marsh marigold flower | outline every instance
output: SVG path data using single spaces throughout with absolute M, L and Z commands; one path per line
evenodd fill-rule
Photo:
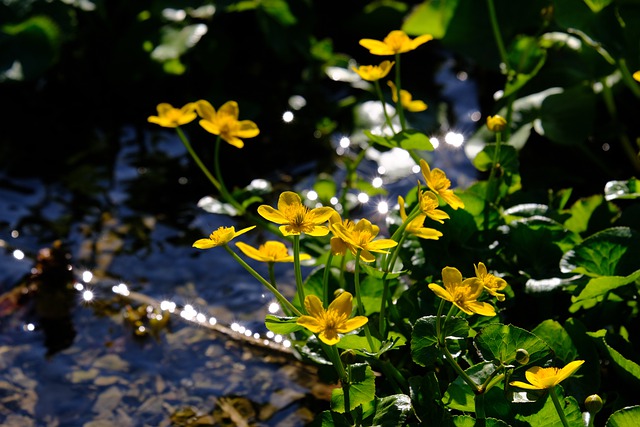
M 339 255 L 344 256 L 349 248 L 346 242 L 344 241 L 333 232 L 334 236 L 330 239 L 330 245 L 333 255 Z M 343 220 L 338 213 L 334 211 L 332 215 L 329 220 L 329 228 L 332 232 L 336 224 L 341 224 L 349 230 L 352 230 L 355 225 L 355 223 L 348 219 Z
M 293 255 L 289 255 L 289 251 L 284 243 L 277 241 L 266 241 L 265 243 L 256 248 L 241 242 L 237 242 L 236 245 L 246 256 L 255 260 L 263 262 L 293 262 L 294 258 Z M 311 259 L 311 256 L 307 254 L 300 254 L 300 260 L 306 260 Z
M 225 245 L 229 243 L 234 238 L 251 230 L 257 226 L 251 226 L 243 229 L 236 232 L 234 226 L 227 227 L 221 226 L 210 234 L 209 238 L 200 239 L 193 243 L 193 247 L 201 249 L 207 249 L 211 248 Z
M 335 223 L 331 225 L 331 231 L 344 242 L 348 249 L 355 255 L 360 249 L 360 258 L 366 262 L 372 262 L 376 259 L 371 252 L 384 253 L 389 253 L 384 250 L 396 246 L 397 242 L 391 239 L 384 239 L 374 240 L 379 232 L 379 227 L 368 220 L 363 218 L 356 223 L 351 227 L 342 223 Z
M 429 284 L 428 287 L 439 297 L 454 304 L 454 305 L 467 314 L 471 315 L 475 313 L 485 316 L 496 316 L 495 308 L 488 303 L 476 301 L 483 291 L 483 287 L 482 283 L 477 277 L 469 278 L 463 280 L 460 271 L 453 267 L 446 267 L 442 269 L 442 279 L 444 288 L 434 283 Z
M 545 368 L 537 366 L 532 367 L 525 372 L 525 376 L 529 384 L 521 381 L 515 381 L 508 383 L 512 386 L 533 390 L 546 390 L 554 387 L 574 373 L 584 362 L 584 360 L 578 360 L 568 363 L 564 368 L 549 367 Z
M 369 319 L 364 316 L 357 316 L 350 318 L 352 310 L 352 295 L 348 292 L 342 292 L 329 306 L 325 311 L 321 300 L 316 295 L 309 295 L 305 297 L 304 304 L 308 315 L 303 315 L 298 318 L 297 324 L 302 326 L 314 333 L 318 334 L 318 338 L 327 345 L 334 345 L 338 343 L 340 339 L 339 334 L 345 334 L 365 325 Z
M 149 116 L 147 120 L 151 123 L 157 124 L 164 127 L 173 128 L 189 123 L 194 120 L 197 116 L 194 103 L 189 103 L 181 108 L 176 108 L 168 103 L 161 103 L 157 105 L 158 116 Z
M 412 40 L 403 30 L 393 30 L 382 41 L 371 39 L 360 39 L 359 44 L 369 50 L 371 54 L 384 56 L 385 55 L 393 55 L 410 51 L 415 49 L 419 46 L 433 39 L 433 36 L 427 34 L 419 36 Z
M 494 275 L 488 272 L 486 266 L 481 262 L 479 262 L 478 266 L 474 266 L 476 277 L 482 281 L 484 289 L 489 293 L 494 296 L 500 301 L 505 301 L 505 295 L 497 292 L 506 288 L 507 284 L 505 280 Z
M 431 170 L 425 159 L 420 159 L 420 165 L 422 173 L 427 185 L 432 191 L 438 195 L 455 210 L 459 208 L 464 208 L 464 204 L 460 198 L 454 194 L 453 190 L 450 189 L 451 183 L 449 179 L 447 179 L 445 172 L 438 168 Z
M 247 120 L 238 120 L 239 114 L 239 108 L 237 102 L 233 101 L 229 101 L 222 105 L 217 112 L 211 104 L 205 100 L 200 100 L 196 102 L 196 110 L 201 119 L 198 123 L 208 132 L 217 135 L 230 144 L 238 148 L 243 148 L 244 144 L 241 138 L 251 138 L 259 135 L 259 130 L 257 126 L 253 121 Z
M 406 110 L 410 112 L 420 112 L 425 110 L 429 107 L 427 105 L 424 101 L 418 100 L 413 100 L 411 93 L 401 88 L 400 93 L 400 100 L 402 107 Z M 391 88 L 392 92 L 392 100 L 397 103 L 398 101 L 398 93 L 397 89 L 395 85 L 392 81 L 388 81 L 387 84 Z
M 496 116 L 488 116 L 486 121 L 488 129 L 493 132 L 501 132 L 505 129 L 507 124 L 506 119 L 498 115 L 494 115 Z
M 405 231 L 423 239 L 431 239 L 436 240 L 443 235 L 440 231 L 430 228 L 424 227 L 424 222 L 427 216 L 427 215 L 421 212 L 406 226 Z M 408 216 L 407 216 L 405 208 L 405 202 L 402 196 L 398 196 L 398 201 L 400 209 L 400 216 L 402 221 L 405 222 Z
M 633 75 L 632 75 L 635 80 L 640 82 L 640 70 L 635 72 L 634 71 Z
M 377 81 L 387 76 L 395 63 L 387 60 L 386 60 L 377 65 L 364 65 L 357 67 L 351 67 L 362 79 L 369 81 Z
M 281 225 L 279 228 L 284 236 L 293 235 L 299 235 L 303 233 L 313 236 L 324 236 L 329 233 L 329 228 L 321 224 L 325 224 L 336 210 L 330 207 L 322 207 L 311 209 L 303 205 L 299 195 L 290 191 L 285 191 L 279 196 L 278 205 L 278 210 L 268 205 L 262 205 L 258 207 L 258 213 L 263 217 L 268 220 Z
M 439 201 L 437 195 L 431 191 L 420 191 L 420 186 L 418 183 L 418 191 L 420 210 L 429 218 L 442 224 L 445 219 L 449 219 L 450 217 L 447 213 L 439 209 Z

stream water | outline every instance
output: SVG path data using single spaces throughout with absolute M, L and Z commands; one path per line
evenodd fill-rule
M 208 192 L 178 173 L 169 195 L 154 182 L 154 170 L 178 166 L 195 169 L 179 139 L 172 132 L 143 133 L 126 127 L 121 130 L 119 149 L 107 177 L 92 182 L 101 190 L 89 198 L 67 183 L 36 177 L 13 177 L 0 170 L 0 293 L 5 295 L 34 279 L 39 251 L 54 244 L 52 236 L 62 234 L 73 270 L 75 289 L 63 295 L 23 294 L 15 304 L 6 299 L 0 305 L 0 424 L 4 426 L 66 426 L 107 427 L 188 425 L 198 419 L 230 426 L 235 415 L 254 425 L 302 426 L 312 419 L 315 410 L 326 407 L 330 389 L 318 383 L 312 370 L 221 335 L 202 324 L 232 325 L 241 334 L 267 336 L 263 321 L 274 300 L 260 284 L 221 250 L 198 251 L 190 244 L 222 225 L 236 225 L 233 218 L 208 212 L 196 205 Z M 457 75 L 446 62 L 438 77 L 442 86 L 441 96 L 457 118 L 456 129 L 443 129 L 438 150 L 429 154 L 432 165 L 446 169 L 455 186 L 467 186 L 474 176 L 460 144 L 477 126 L 479 115 L 472 82 Z M 126 302 L 122 297 L 120 282 L 129 290 L 182 307 L 189 305 L 199 316 L 168 315 L 168 328 L 159 328 L 157 336 L 126 320 Z M 384 164 L 387 176 L 405 160 L 392 153 L 381 154 L 363 164 L 373 178 Z M 415 185 L 416 174 L 409 169 L 389 182 L 389 204 L 406 187 Z M 293 270 L 278 264 L 276 271 L 286 294 L 293 291 Z M 158 195 L 159 206 L 142 206 L 137 195 L 146 191 Z M 311 177 L 299 180 L 295 192 L 308 190 Z M 129 301 L 129 320 L 140 303 Z M 374 212 L 377 208 L 373 199 L 364 203 Z

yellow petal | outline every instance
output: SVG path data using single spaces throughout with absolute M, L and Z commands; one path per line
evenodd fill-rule
M 327 222 L 331 218 L 335 211 L 332 207 L 321 207 L 315 208 L 310 210 L 307 214 L 308 220 L 313 223 L 318 225 Z
M 238 242 L 234 244 L 248 257 L 261 262 L 266 262 L 271 261 L 266 257 L 257 249 L 253 247 L 242 242 Z
M 471 310 L 474 313 L 484 316 L 492 317 L 496 315 L 495 308 L 491 305 L 487 303 L 483 302 L 471 301 L 466 303 L 467 308 Z
M 521 388 L 525 389 L 536 390 L 541 390 L 541 388 L 528 383 L 527 383 L 520 381 L 515 381 L 508 383 L 512 386 Z
M 428 285 L 429 289 L 430 289 L 439 297 L 443 299 L 448 301 L 452 301 L 453 299 L 451 294 L 446 290 L 440 286 L 434 283 Z
M 236 147 L 239 148 L 243 148 L 244 146 L 244 142 L 240 139 L 232 135 L 222 134 L 221 135 L 222 139 L 224 140 L 231 145 Z
M 286 192 L 281 193 L 279 197 L 277 206 L 279 211 L 286 211 L 288 207 L 293 206 L 302 205 L 301 198 L 297 193 L 289 191 L 284 191 Z
M 215 118 L 216 112 L 214 108 L 208 101 L 204 100 L 198 100 L 195 104 L 196 111 L 200 117 L 208 121 Z
M 311 236 L 315 236 L 318 237 L 327 235 L 330 231 L 328 227 L 324 226 L 314 226 L 314 228 L 310 231 L 306 231 L 305 233 Z
M 365 262 L 374 262 L 375 260 L 375 256 L 369 251 L 365 249 L 362 249 L 360 253 L 360 259 Z M 352 251 L 354 254 L 354 256 L 357 251 Z
M 381 41 L 372 39 L 360 39 L 359 44 L 369 50 L 371 54 L 378 55 L 392 55 L 396 53 L 389 48 L 387 44 Z
M 352 309 L 352 294 L 348 292 L 343 292 L 329 305 L 328 310 L 334 310 L 340 314 L 345 314 L 350 317 Z
M 297 231 L 293 228 L 288 225 L 280 225 L 279 229 L 283 236 L 299 235 L 302 233 L 299 231 Z
M 320 324 L 318 320 L 311 316 L 303 315 L 298 318 L 299 319 L 295 322 L 299 325 L 304 327 L 314 333 L 318 333 L 322 330 L 324 326 Z
M 364 316 L 356 316 L 348 320 L 337 328 L 337 332 L 342 333 L 347 333 L 359 328 L 363 326 L 368 322 L 368 318 Z
M 236 136 L 240 138 L 251 138 L 256 136 L 259 134 L 259 130 L 257 126 L 253 121 L 247 120 L 243 120 L 238 122 L 239 127 L 236 132 Z
M 426 34 L 417 37 L 411 41 L 412 50 L 423 44 L 433 39 L 433 35 Z
M 233 101 L 228 101 L 219 108 L 218 113 L 220 115 L 225 115 L 230 116 L 237 120 L 237 119 L 239 115 L 239 108 L 237 102 Z
M 215 135 L 220 135 L 220 128 L 217 123 L 212 122 L 205 119 L 199 121 L 200 126 L 208 132 Z
M 305 307 L 309 315 L 315 318 L 320 320 L 324 318 L 325 310 L 323 306 L 322 301 L 317 296 L 313 295 L 306 295 L 304 303 Z
M 195 242 L 194 242 L 192 246 L 199 249 L 208 249 L 216 246 L 214 243 L 214 241 L 208 238 L 204 238 L 206 239 L 200 239 Z
M 412 230 L 412 233 L 419 238 L 437 240 L 444 234 L 439 231 L 431 228 L 421 227 L 423 228 L 415 229 L 417 230 Z
M 328 330 L 323 330 L 318 336 L 321 341 L 328 345 L 333 345 L 337 344 L 340 340 L 339 335 L 338 337 L 337 331 L 333 330 L 327 331 Z
M 251 227 L 247 227 L 236 232 L 235 233 L 234 237 L 236 237 L 249 231 L 257 227 L 255 226 L 249 226 Z
M 278 210 L 268 205 L 260 205 L 257 210 L 260 215 L 266 219 L 277 224 L 288 224 L 289 220 Z
M 484 289 L 483 283 L 480 279 L 476 277 L 471 277 L 473 278 L 468 278 L 462 281 L 462 286 L 468 287 L 469 289 L 467 296 L 467 300 L 476 300 L 482 293 Z
M 557 376 L 557 380 L 556 384 L 562 381 L 572 375 L 585 361 L 583 360 L 577 360 L 571 362 L 561 369 Z
M 444 284 L 446 288 L 457 285 L 462 283 L 462 275 L 458 269 L 454 267 L 447 267 L 442 268 L 442 279 Z
M 383 250 L 389 248 L 397 246 L 397 241 L 390 239 L 377 239 L 379 240 L 374 240 L 370 242 L 366 245 L 366 249 L 374 252 L 378 252 L 387 253 L 387 252 Z

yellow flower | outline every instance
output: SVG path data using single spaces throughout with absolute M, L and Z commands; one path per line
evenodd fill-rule
M 439 297 L 454 304 L 454 305 L 467 314 L 471 315 L 475 313 L 485 316 L 496 316 L 495 308 L 488 303 L 476 301 L 483 291 L 483 287 L 482 283 L 477 277 L 469 278 L 462 280 L 462 276 L 459 270 L 453 267 L 445 267 L 442 271 L 442 275 L 444 288 L 434 283 L 429 284 L 428 287 Z
M 168 103 L 161 103 L 157 105 L 158 116 L 148 116 L 148 122 L 157 124 L 164 127 L 175 128 L 181 125 L 187 124 L 195 119 L 197 115 L 195 112 L 195 103 L 189 103 L 179 109 L 174 107 Z
M 490 131 L 495 132 L 502 132 L 506 127 L 506 123 L 507 125 L 506 119 L 498 115 L 494 115 L 496 116 L 488 116 L 486 122 L 488 127 Z
M 410 51 L 415 49 L 419 46 L 433 39 L 431 35 L 425 34 L 412 39 L 402 30 L 393 30 L 381 41 L 370 39 L 361 39 L 358 43 L 362 46 L 369 49 L 370 53 L 376 55 L 393 55 Z
M 221 226 L 210 234 L 209 238 L 200 239 L 194 242 L 192 246 L 201 249 L 207 249 L 211 248 L 225 245 L 234 238 L 251 230 L 257 226 L 251 226 L 238 231 L 237 233 L 234 226 L 228 227 Z
M 402 105 L 404 109 L 410 112 L 418 112 L 426 110 L 428 108 L 427 104 L 423 101 L 419 100 L 413 100 L 411 94 L 407 91 L 401 88 L 400 93 L 400 100 Z M 394 102 L 398 103 L 398 96 L 397 89 L 395 85 L 392 81 L 387 81 L 388 85 L 392 91 L 392 98 Z
M 344 334 L 352 331 L 366 324 L 369 318 L 363 316 L 356 316 L 350 319 L 352 308 L 352 295 L 348 292 L 344 292 L 329 305 L 328 310 L 325 310 L 320 299 L 314 295 L 307 295 L 304 302 L 308 315 L 303 315 L 298 318 L 297 324 L 302 326 L 314 333 L 318 334 L 319 339 L 328 345 L 334 345 L 338 343 L 340 339 L 339 334 Z
M 196 102 L 196 107 L 198 114 L 201 118 L 199 124 L 207 131 L 215 135 L 219 135 L 225 141 L 238 148 L 243 148 L 244 144 L 241 138 L 249 138 L 257 136 L 260 132 L 257 126 L 253 121 L 247 120 L 238 121 L 239 109 L 237 102 L 233 101 L 229 101 L 222 105 L 217 112 L 207 100 L 200 100 Z
M 460 198 L 454 194 L 453 190 L 450 189 L 451 183 L 449 179 L 447 179 L 445 172 L 438 168 L 431 169 L 425 160 L 421 158 L 420 165 L 423 176 L 429 188 L 435 193 L 444 199 L 453 209 L 464 208 L 464 204 Z
M 405 230 L 409 233 L 423 239 L 431 239 L 436 240 L 443 235 L 440 231 L 430 228 L 424 227 L 424 222 L 427 215 L 423 213 L 419 213 L 406 227 Z M 407 216 L 405 209 L 405 202 L 402 196 L 398 196 L 398 201 L 400 208 L 400 216 L 403 222 L 406 222 Z
M 563 368 L 550 367 L 546 368 L 535 366 L 529 369 L 524 373 L 529 383 L 518 381 L 509 382 L 511 386 L 513 386 L 525 389 L 536 390 L 543 390 L 552 388 L 573 374 L 584 362 L 584 360 L 577 360 L 569 363 Z
M 346 242 L 344 241 L 334 233 L 334 235 L 330 241 L 330 245 L 333 255 L 339 255 L 344 256 L 349 248 Z M 335 224 L 341 224 L 349 230 L 352 230 L 355 225 L 352 221 L 348 219 L 342 220 L 339 214 L 335 210 L 329 220 L 329 229 L 333 232 Z
M 310 209 L 302 204 L 301 199 L 298 194 L 288 191 L 284 191 L 279 197 L 277 209 L 267 205 L 262 205 L 258 207 L 258 213 L 264 218 L 277 224 L 282 224 L 279 228 L 284 236 L 293 235 L 299 235 L 303 233 L 313 236 L 324 236 L 329 233 L 328 227 L 321 225 L 329 220 L 331 216 L 335 211 L 330 207 L 323 207 Z
M 331 229 L 335 236 L 341 239 L 352 253 L 356 255 L 358 250 L 360 250 L 360 258 L 366 262 L 372 262 L 376 260 L 371 252 L 388 253 L 385 249 L 396 246 L 397 242 L 391 239 L 384 239 L 374 240 L 379 232 L 379 227 L 373 224 L 369 220 L 363 218 L 352 227 L 348 226 L 343 223 L 335 223 L 331 225 Z
M 486 266 L 481 262 L 479 262 L 478 266 L 474 266 L 475 271 L 477 278 L 481 280 L 483 284 L 484 289 L 492 295 L 496 297 L 500 301 L 505 301 L 505 295 L 497 292 L 502 290 L 506 288 L 507 284 L 505 280 L 487 272 Z
M 242 242 L 237 242 L 236 245 L 245 255 L 255 260 L 263 262 L 293 262 L 294 258 L 293 255 L 289 255 L 288 249 L 282 242 L 276 241 L 266 241 L 264 244 L 260 245 L 257 249 Z M 311 259 L 311 256 L 307 254 L 300 254 L 300 260 L 306 260 Z
M 395 63 L 387 60 L 386 60 L 378 65 L 366 65 L 351 68 L 363 79 L 369 81 L 376 81 L 386 77 Z
M 423 213 L 428 217 L 437 222 L 444 223 L 444 219 L 449 219 L 450 217 L 447 213 L 439 209 L 439 203 L 437 195 L 431 191 L 426 191 L 422 192 L 418 187 L 418 192 L 420 208 Z
M 632 75 L 635 80 L 640 82 L 640 70 L 635 72 L 634 71 L 633 75 Z

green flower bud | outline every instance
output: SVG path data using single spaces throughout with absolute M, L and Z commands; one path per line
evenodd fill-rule
M 516 350 L 516 355 L 515 359 L 519 364 L 524 365 L 528 363 L 530 358 L 528 351 L 525 349 L 520 348 Z
M 586 410 L 591 414 L 593 415 L 600 411 L 601 410 L 603 406 L 603 402 L 599 395 L 595 394 L 594 394 L 587 397 L 584 402 Z

